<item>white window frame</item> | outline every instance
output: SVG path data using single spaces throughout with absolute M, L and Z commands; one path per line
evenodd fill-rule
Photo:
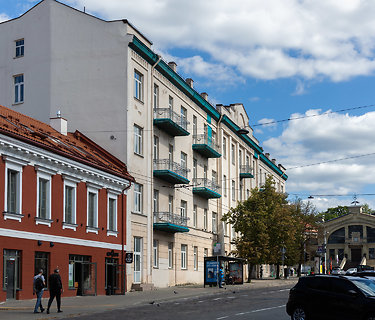
M 143 156 L 143 128 L 137 125 L 134 125 L 134 153 L 138 155 Z
M 194 158 L 193 161 L 193 179 L 196 179 L 197 177 L 197 163 L 198 165 L 197 159 Z
M 197 226 L 197 219 L 198 215 L 197 214 L 198 207 L 199 206 L 195 205 L 193 207 L 193 227 L 196 228 Z
M 193 135 L 197 135 L 197 118 L 194 114 L 193 117 Z
M 204 257 L 208 257 L 208 248 L 204 248 L 204 252 L 203 255 Z
M 169 242 L 168 245 L 168 269 L 173 269 L 173 242 Z
M 217 234 L 217 214 L 216 212 L 212 212 L 212 233 Z
M 153 92 L 153 108 L 155 109 L 159 108 L 159 87 L 158 85 L 154 83 Z
M 154 189 L 153 194 L 153 210 L 154 214 L 155 212 L 159 212 L 159 190 L 155 189 Z
M 198 271 L 198 247 L 196 246 L 194 246 L 194 271 Z
M 173 207 L 174 197 L 170 195 L 169 194 L 168 201 L 168 208 L 169 212 L 168 210 L 169 213 L 173 213 Z
M 51 218 L 51 206 L 52 184 L 52 175 L 56 173 L 48 169 L 35 166 L 35 168 L 37 171 L 37 194 L 36 217 L 36 222 L 37 226 L 39 224 L 46 225 L 50 227 L 53 221 Z M 40 182 L 41 178 L 47 182 L 46 199 L 46 217 L 40 217 L 39 215 L 40 199 Z
M 144 78 L 143 74 L 138 71 L 139 70 L 134 69 L 134 98 L 136 98 L 138 100 L 143 102 L 143 84 Z
M 187 154 L 183 152 L 181 152 L 181 167 L 183 168 L 187 168 Z
M 236 164 L 236 160 L 235 157 L 236 159 L 235 153 L 236 155 L 235 150 L 235 144 L 232 143 L 231 146 L 231 159 L 232 157 L 231 162 L 234 166 Z
M 86 229 L 86 233 L 90 233 L 89 232 L 93 233 L 98 234 L 98 204 L 99 192 L 99 188 L 89 185 L 87 187 L 87 212 Z M 90 208 L 89 203 L 89 196 L 90 194 L 94 194 L 95 198 L 94 199 L 94 206 L 93 211 L 94 209 L 93 216 L 94 224 L 93 226 L 89 226 L 89 219 L 90 211 L 89 213 Z
M 24 48 L 25 46 L 24 41 L 25 43 L 24 38 L 19 39 L 15 40 L 15 58 L 19 58 L 24 56 Z M 17 44 L 20 42 L 22 42 L 21 44 Z
M 25 161 L 4 155 L 3 159 L 5 162 L 5 174 L 4 207 L 4 211 L 3 215 L 5 220 L 9 219 L 14 220 L 21 222 L 24 215 L 22 215 L 22 179 L 23 167 L 29 163 Z M 17 186 L 17 197 L 16 202 L 17 212 L 8 212 L 8 175 L 9 169 L 18 173 Z
M 203 229 L 205 231 L 207 231 L 208 225 L 208 209 L 204 208 L 204 213 L 203 218 L 204 222 Z
M 186 218 L 187 214 L 187 201 L 181 200 L 180 212 L 180 216 L 183 218 Z
M 24 78 L 24 74 L 18 74 L 13 76 L 14 88 L 14 104 L 20 104 L 24 102 L 25 87 Z
M 227 138 L 224 136 L 223 135 L 222 148 L 223 158 L 226 159 L 227 153 Z
M 153 159 L 155 160 L 159 159 L 159 137 L 155 135 L 154 134 L 153 141 Z
M 183 270 L 187 270 L 187 265 L 188 261 L 187 256 L 187 249 L 188 249 L 186 244 L 181 244 L 181 269 Z
M 134 195 L 133 212 L 135 213 L 142 214 L 143 208 L 143 185 L 136 183 L 134 183 Z M 140 187 L 139 188 L 139 189 L 136 188 Z
M 63 175 L 64 180 L 64 184 L 63 188 L 64 188 L 63 210 L 63 215 L 64 217 L 62 227 L 64 229 L 71 229 L 75 231 L 76 231 L 77 226 L 76 222 L 77 204 L 77 183 L 81 180 L 70 177 L 68 177 Z M 68 222 L 66 219 L 66 188 L 69 187 L 73 188 L 72 200 L 72 222 Z
M 227 196 L 227 179 L 226 175 L 223 175 L 223 184 L 222 182 L 223 188 L 223 193 L 226 198 Z
M 232 191 L 232 201 L 235 201 L 236 199 L 236 195 L 235 184 L 235 180 L 232 180 L 232 187 L 231 185 L 232 189 L 231 187 Z
M 107 236 L 113 236 L 117 237 L 118 235 L 118 198 L 119 194 L 111 192 L 108 192 L 107 199 Z M 111 212 L 110 211 L 110 201 L 114 201 L 113 223 L 113 227 L 111 230 L 110 225 L 110 216 Z
M 153 268 L 159 268 L 159 241 L 155 239 L 153 241 Z
M 187 109 L 185 107 L 181 106 L 180 112 L 181 118 L 181 123 L 184 127 L 184 125 L 187 121 Z
M 174 106 L 173 100 L 174 100 L 172 96 L 169 96 L 168 105 L 169 109 L 173 110 L 173 104 Z

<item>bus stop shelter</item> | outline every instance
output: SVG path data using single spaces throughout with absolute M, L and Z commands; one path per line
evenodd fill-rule
M 224 279 L 227 284 L 243 284 L 243 265 L 245 260 L 241 258 L 232 257 L 224 256 L 213 256 L 209 257 L 204 257 L 204 286 L 208 285 L 213 286 L 218 285 L 218 274 L 220 266 L 223 268 L 224 274 Z

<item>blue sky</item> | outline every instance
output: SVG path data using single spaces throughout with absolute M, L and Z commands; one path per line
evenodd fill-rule
M 85 7 L 86 11 L 107 20 L 126 18 L 154 43 L 153 49 L 161 54 L 166 61 L 175 60 L 178 65 L 178 71 L 182 76 L 194 78 L 194 87 L 200 92 L 207 92 L 212 103 L 243 103 L 248 113 L 255 137 L 259 140 L 262 147 L 287 168 L 295 168 L 288 170 L 287 192 L 305 199 L 311 194 L 318 195 L 312 201 L 320 210 L 338 205 L 350 205 L 354 194 L 358 194 L 358 200 L 375 209 L 375 195 L 362 195 L 375 193 L 375 146 L 374 142 L 375 132 L 375 56 L 375 3 L 358 0 L 231 0 L 193 0 L 189 1 L 167 0 L 63 0 L 62 2 L 81 10 Z M 38 2 L 31 0 L 0 0 L 0 21 L 16 17 Z M 262 127 L 262 122 L 305 116 L 310 115 L 306 118 Z M 362 106 L 368 107 L 340 112 L 321 113 Z M 326 163 L 327 160 L 350 159 Z M 336 198 L 328 195 L 341 195 Z

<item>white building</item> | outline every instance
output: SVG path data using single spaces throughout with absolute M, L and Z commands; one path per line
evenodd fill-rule
M 183 79 L 177 72 L 175 62 L 167 63 L 151 50 L 152 43 L 126 20 L 104 21 L 53 0 L 44 0 L 20 17 L 0 24 L 0 46 L 6 50 L 0 50 L 0 103 L 45 122 L 59 111 L 69 122 L 69 132 L 77 128 L 126 163 L 137 182 L 129 193 L 128 222 L 132 226 L 127 241 L 134 252 L 135 264 L 127 266 L 128 289 L 135 284 L 162 286 L 186 283 L 203 283 L 203 257 L 213 255 L 213 246 L 220 243 L 220 255 L 229 254 L 231 250 L 230 240 L 235 236 L 230 227 L 221 223 L 221 216 L 250 194 L 252 188 L 261 186 L 268 174 L 272 174 L 279 192 L 285 192 L 286 170 L 264 153 L 248 125 L 249 119 L 242 104 L 212 106 L 207 100 L 207 94 L 195 92 L 192 79 Z M 247 127 L 249 134 L 238 134 L 238 129 Z

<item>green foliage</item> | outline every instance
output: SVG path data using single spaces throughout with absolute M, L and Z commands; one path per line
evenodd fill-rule
M 338 207 L 329 208 L 324 212 L 319 213 L 318 216 L 321 220 L 327 221 L 345 215 L 349 213 L 349 210 L 347 206 L 336 206 Z
M 290 265 L 299 261 L 305 237 L 305 230 L 310 227 L 314 227 L 316 219 L 315 210 L 311 204 L 306 205 L 300 201 L 290 204 L 286 201 L 287 195 L 282 193 L 276 192 L 273 179 L 270 175 L 266 180 L 265 185 L 260 189 L 256 188 L 252 190 L 251 195 L 246 201 L 239 203 L 237 207 L 231 209 L 228 213 L 224 215 L 222 220 L 231 223 L 238 235 L 234 242 L 236 246 L 234 254 L 242 258 L 246 258 L 248 263 L 252 265 L 265 263 L 274 264 L 280 264 L 282 257 L 281 251 L 283 247 L 286 249 L 285 259 L 285 263 Z

